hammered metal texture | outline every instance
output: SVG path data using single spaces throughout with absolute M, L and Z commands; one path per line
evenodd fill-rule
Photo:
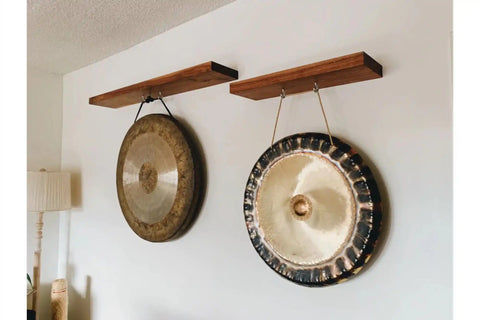
M 309 286 L 322 286 L 338 283 L 359 272 L 370 256 L 374 248 L 380 231 L 382 215 L 380 196 L 376 183 L 370 170 L 363 162 L 362 158 L 348 145 L 337 138 L 333 138 L 334 144 L 330 145 L 329 136 L 319 133 L 303 133 L 284 138 L 265 151 L 254 166 L 248 179 L 244 199 L 244 212 L 247 229 L 254 247 L 265 262 L 280 275 L 298 284 Z
M 117 167 L 117 194 L 123 214 L 129 225 L 137 235 L 146 240 L 156 242 L 166 241 L 177 237 L 185 230 L 195 214 L 200 199 L 199 195 L 201 186 L 200 164 L 193 147 L 185 131 L 178 122 L 169 116 L 158 114 L 152 114 L 144 117 L 135 122 L 126 134 L 119 152 Z

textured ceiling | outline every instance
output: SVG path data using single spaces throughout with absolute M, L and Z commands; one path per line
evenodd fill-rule
M 29 67 L 53 73 L 64 74 L 100 60 L 155 36 L 169 29 L 233 1 L 233 0 L 96 0 L 28 0 L 27 11 L 27 43 L 28 47 L 27 60 Z

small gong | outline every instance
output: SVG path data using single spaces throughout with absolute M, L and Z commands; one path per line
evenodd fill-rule
M 125 218 L 135 233 L 145 240 L 156 242 L 166 241 L 181 235 L 187 228 L 195 215 L 200 201 L 201 186 L 200 163 L 192 144 L 186 132 L 179 122 L 170 116 L 159 114 L 150 114 L 138 120 L 129 129 L 122 143 L 118 157 L 116 182 L 118 199 Z
M 247 182 L 244 200 L 244 213 L 248 232 L 253 245 L 263 260 L 280 275 L 298 284 L 309 286 L 322 286 L 338 283 L 359 271 L 368 260 L 374 248 L 379 234 L 382 215 L 379 191 L 371 171 L 363 162 L 361 157 L 348 145 L 337 138 L 333 138 L 333 146 L 330 142 L 329 136 L 319 133 L 303 133 L 284 138 L 267 149 L 254 166 Z

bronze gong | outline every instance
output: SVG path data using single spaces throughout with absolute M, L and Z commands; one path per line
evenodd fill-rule
M 298 284 L 309 286 L 323 286 L 341 282 L 350 276 L 359 272 L 363 265 L 368 261 L 375 246 L 380 230 L 382 215 L 379 191 L 371 171 L 363 162 L 361 157 L 349 145 L 334 137 L 332 146 L 328 135 L 319 133 L 303 133 L 284 138 L 267 149 L 254 166 L 248 179 L 244 199 L 244 212 L 247 229 L 253 245 L 263 260 L 280 275 Z
M 129 129 L 122 143 L 118 157 L 116 182 L 118 199 L 125 218 L 130 226 L 137 235 L 146 240 L 156 242 L 167 241 L 179 236 L 186 230 L 196 214 L 199 205 L 202 182 L 200 173 L 201 167 L 198 157 L 186 132 L 178 121 L 169 116 L 158 114 L 150 114 L 136 121 Z

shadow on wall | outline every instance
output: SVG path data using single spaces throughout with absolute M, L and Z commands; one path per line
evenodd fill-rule
M 82 198 L 82 190 L 81 175 L 79 171 L 80 170 L 70 169 L 65 169 L 65 170 L 70 172 L 71 174 L 71 199 L 72 207 L 77 208 L 81 208 Z
M 39 296 L 39 303 L 37 311 L 38 313 L 39 319 L 50 319 L 51 317 L 51 302 L 50 298 L 51 294 L 51 283 L 41 283 L 40 285 Z
M 378 187 L 380 195 L 382 207 L 382 223 L 379 237 L 378 238 L 376 246 L 369 262 L 365 264 L 362 270 L 359 274 L 367 273 L 368 271 L 382 255 L 382 253 L 388 242 L 391 226 L 391 211 L 388 190 L 384 181 L 379 171 L 372 160 L 368 156 L 361 148 L 340 136 L 337 136 L 349 145 L 360 154 L 365 164 L 370 168 Z
M 91 320 L 91 276 L 87 275 L 85 279 L 85 289 L 81 290 L 78 288 L 76 288 L 72 285 L 74 277 L 74 270 L 73 266 L 69 265 L 69 272 L 68 281 L 69 285 L 68 290 L 69 290 L 68 295 L 68 318 L 71 320 Z M 83 291 L 84 294 L 80 293 Z

